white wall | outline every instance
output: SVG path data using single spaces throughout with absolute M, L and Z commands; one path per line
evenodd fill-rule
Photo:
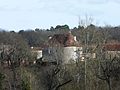
M 64 54 L 63 59 L 64 63 L 66 63 L 75 62 L 76 60 L 77 59 L 81 57 L 82 53 L 82 47 L 78 47 L 72 46 L 70 47 L 64 47 Z
M 120 57 L 120 51 L 106 51 L 106 58 L 111 59 L 109 58 Z
M 37 59 L 40 59 L 42 56 L 42 50 L 35 50 L 37 51 L 32 51 L 32 52 L 37 54 Z
M 40 51 L 37 51 L 37 59 L 40 59 L 42 56 L 42 50 L 38 50 Z
M 44 61 L 49 61 L 49 62 L 53 61 L 58 60 L 57 62 L 62 61 L 62 63 L 68 64 L 67 63 L 75 62 L 77 58 L 81 58 L 82 57 L 82 53 L 83 53 L 82 47 L 71 46 L 69 47 L 50 47 L 43 51 L 43 55 Z

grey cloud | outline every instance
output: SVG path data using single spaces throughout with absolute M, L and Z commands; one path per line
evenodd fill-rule
M 110 2 L 116 3 L 120 3 L 120 0 L 85 0 L 87 3 L 92 4 L 106 4 Z
M 120 0 L 111 0 L 113 1 L 120 4 Z
M 13 8 L 5 7 L 0 7 L 0 11 L 5 12 L 18 11 L 22 10 L 18 7 L 11 7 Z

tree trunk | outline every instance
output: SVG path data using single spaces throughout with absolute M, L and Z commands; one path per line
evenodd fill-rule
M 12 70 L 13 74 L 13 90 L 16 90 L 16 74 L 15 69 Z
M 109 78 L 107 81 L 108 86 L 108 90 L 112 90 L 111 87 L 111 82 Z
M 63 86 L 71 82 L 73 80 L 68 80 L 70 81 L 67 81 L 59 85 L 54 89 L 57 90 L 58 90 Z
M 10 60 L 10 65 L 13 75 L 13 83 L 12 90 L 16 90 L 16 79 L 17 81 L 16 77 L 15 66 L 11 59 Z

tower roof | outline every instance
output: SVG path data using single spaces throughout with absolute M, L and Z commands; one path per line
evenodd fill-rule
M 79 46 L 77 41 L 75 40 L 73 34 L 72 36 L 71 32 L 70 32 L 66 34 L 56 34 L 52 37 L 50 38 L 48 42 L 50 46 L 61 46 L 65 47 L 70 46 Z

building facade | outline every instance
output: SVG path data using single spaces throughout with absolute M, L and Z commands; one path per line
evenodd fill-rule
M 38 47 L 31 47 L 31 50 L 33 54 L 35 54 L 37 59 L 43 58 L 42 57 L 42 48 Z
M 109 59 L 111 58 L 111 59 L 115 57 L 118 57 L 119 59 L 120 55 L 120 43 L 114 43 L 112 44 L 108 44 L 104 45 L 104 47 L 105 57 Z
M 78 58 L 81 58 L 82 54 L 82 45 L 81 47 L 77 41 L 76 36 L 74 36 L 70 33 L 72 32 L 70 32 L 66 34 L 56 34 L 53 36 L 49 37 L 48 43 L 48 47 L 43 50 L 43 57 L 44 59 L 42 60 L 47 61 L 51 61 L 49 62 L 56 61 L 57 63 L 62 62 L 64 64 L 75 62 Z

